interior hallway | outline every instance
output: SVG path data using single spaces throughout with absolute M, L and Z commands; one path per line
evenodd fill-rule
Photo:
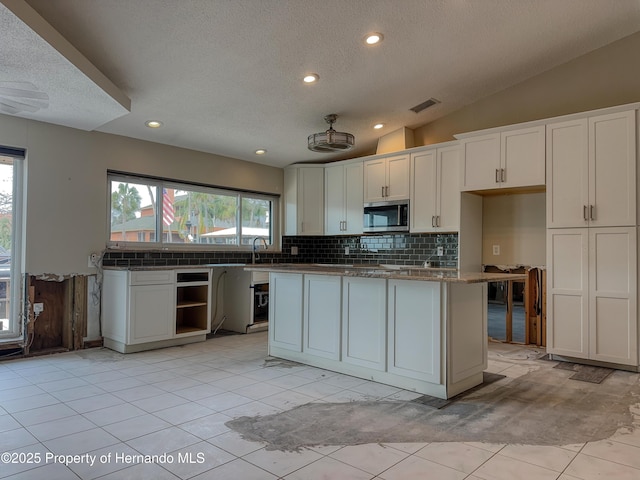
M 363 479 L 472 479 L 499 480 L 535 479 L 588 480 L 597 478 L 640 479 L 640 375 L 616 370 L 598 384 L 570 379 L 575 372 L 554 367 L 557 363 L 539 359 L 545 352 L 536 348 L 490 343 L 489 372 L 499 375 L 494 382 L 440 409 L 414 402 L 420 395 L 399 389 L 314 368 L 266 358 L 267 332 L 253 334 L 221 337 L 202 343 L 135 354 L 123 355 L 101 348 L 35 358 L 0 362 L 0 452 L 14 452 L 13 459 L 27 459 L 17 453 L 40 454 L 40 462 L 2 463 L 0 478 L 25 479 L 123 479 L 134 478 L 175 479 Z M 393 427 L 383 431 L 377 441 L 359 443 L 379 422 L 381 410 L 391 415 L 394 408 L 421 412 L 421 428 L 409 442 L 383 436 L 393 432 Z M 341 426 L 346 421 L 362 420 L 363 427 L 342 438 L 340 444 L 321 444 L 322 429 Z M 96 455 L 93 467 L 87 464 L 89 456 L 68 465 L 53 463 L 52 454 L 85 454 Z M 121 455 L 165 455 L 165 463 L 133 463 Z M 298 412 L 335 408 L 336 417 L 293 416 Z M 281 420 L 288 431 L 259 429 Z M 307 439 L 308 447 L 287 442 L 296 436 Z M 257 434 L 264 435 L 261 441 L 246 440 Z M 242 431 L 250 423 L 255 429 Z

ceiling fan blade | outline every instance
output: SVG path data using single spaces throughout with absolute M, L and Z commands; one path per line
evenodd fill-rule
M 6 104 L 1 100 L 0 101 L 0 111 L 11 114 L 14 114 L 19 113 L 19 110 L 11 106 Z
M 40 108 L 26 103 L 14 101 L 6 98 L 1 98 L 0 101 L 2 104 L 4 106 L 15 109 L 15 113 L 23 111 L 31 112 L 32 113 L 37 112 Z
M 0 86 L 0 95 L 13 97 L 24 98 L 29 98 L 41 100 L 48 100 L 49 98 L 47 94 L 43 92 L 28 90 L 13 88 L 6 87 Z

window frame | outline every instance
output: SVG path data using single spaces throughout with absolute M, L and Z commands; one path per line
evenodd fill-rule
M 268 248 L 273 251 L 281 251 L 281 240 L 279 224 L 280 196 L 273 194 L 188 182 L 113 171 L 107 171 L 107 212 L 106 216 L 107 238 L 106 245 L 108 249 L 135 249 L 168 251 L 172 250 L 207 251 L 251 251 L 251 245 L 242 245 L 242 198 L 263 199 L 271 202 L 271 209 L 269 213 L 271 243 Z M 219 195 L 234 196 L 236 200 L 236 206 L 235 219 L 237 228 L 236 235 L 236 244 L 200 243 L 181 243 L 165 242 L 164 237 L 164 226 L 162 218 L 162 209 L 157 209 L 155 217 L 156 241 L 136 242 L 120 240 L 111 240 L 111 204 L 112 182 L 132 183 L 148 185 L 156 188 L 156 205 L 162 205 L 163 188 Z

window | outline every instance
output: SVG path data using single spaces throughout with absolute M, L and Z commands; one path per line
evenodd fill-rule
M 269 246 L 276 242 L 274 235 L 274 213 L 277 209 L 278 197 L 247 192 L 240 192 L 212 187 L 110 173 L 108 177 L 110 201 L 109 210 L 109 244 L 153 244 L 157 246 L 200 246 L 243 247 L 250 246 L 255 237 L 263 237 Z
M 14 341 L 21 336 L 21 324 L 20 320 L 21 302 L 21 283 L 22 273 L 20 267 L 22 255 L 22 235 L 21 237 L 23 172 L 24 151 L 0 146 L 0 341 Z

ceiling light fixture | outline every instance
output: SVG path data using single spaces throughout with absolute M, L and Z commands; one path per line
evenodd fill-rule
M 338 132 L 333 129 L 333 124 L 336 120 L 338 116 L 337 114 L 330 114 L 324 117 L 325 121 L 329 124 L 329 129 L 324 132 L 313 134 L 308 136 L 308 148 L 314 152 L 325 153 L 330 153 L 349 150 L 355 146 L 355 139 L 352 134 L 343 132 Z
M 303 77 L 303 81 L 304 83 L 311 84 L 317 82 L 319 79 L 319 75 L 314 73 L 310 74 L 308 74 Z
M 153 129 L 160 128 L 163 126 L 163 123 L 159 121 L 151 120 L 147 121 L 145 123 L 146 126 Z
M 255 152 L 256 155 L 263 155 L 267 153 L 267 150 L 265 149 L 257 149 Z
M 380 43 L 383 39 L 384 38 L 382 34 L 377 32 L 367 34 L 365 38 L 365 43 L 368 45 L 375 45 Z
M 374 129 L 380 129 L 384 127 L 384 124 L 382 123 L 378 123 L 373 126 Z

